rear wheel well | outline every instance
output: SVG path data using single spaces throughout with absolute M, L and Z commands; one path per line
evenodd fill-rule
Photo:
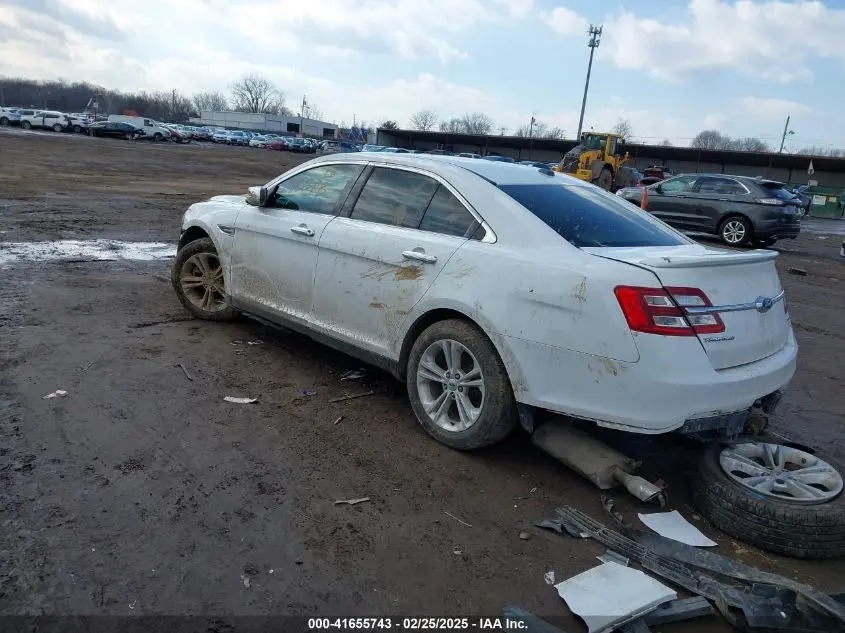
M 180 249 L 186 245 L 196 240 L 210 237 L 202 228 L 194 226 L 187 229 L 180 237 L 178 245 Z
M 407 365 L 411 350 L 416 340 L 425 329 L 437 322 L 450 319 L 457 319 L 464 320 L 477 326 L 479 325 L 466 315 L 458 311 L 444 308 L 445 309 L 436 309 L 426 313 L 416 320 L 406 334 L 403 341 L 396 369 L 396 374 L 399 379 L 405 381 L 407 373 Z

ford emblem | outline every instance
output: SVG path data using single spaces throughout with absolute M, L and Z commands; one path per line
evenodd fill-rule
M 761 313 L 765 313 L 769 311 L 772 307 L 774 302 L 773 302 L 772 298 L 760 296 L 756 299 L 755 304 L 757 311 Z

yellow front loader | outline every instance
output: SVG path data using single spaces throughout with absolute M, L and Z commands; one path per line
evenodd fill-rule
M 627 152 L 621 157 L 619 153 L 619 145 L 625 140 L 621 135 L 606 133 L 587 132 L 582 135 L 580 143 L 566 154 L 554 170 L 571 175 L 575 177 L 595 184 L 608 191 L 612 191 L 635 184 L 633 170 L 627 167 L 623 167 L 630 159 Z

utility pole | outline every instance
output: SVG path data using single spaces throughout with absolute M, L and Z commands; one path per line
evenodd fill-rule
M 300 122 L 299 131 L 301 135 L 304 135 L 303 126 L 304 128 L 304 122 L 303 120 L 305 116 L 305 112 L 307 105 L 306 96 L 304 94 L 303 98 L 300 111 Z
M 530 121 L 529 132 L 529 160 L 533 159 L 533 129 L 536 121 L 535 116 L 536 113 L 532 113 L 532 116 Z
M 781 142 L 780 147 L 778 153 L 782 153 L 784 148 L 786 136 L 789 134 L 794 134 L 794 130 L 789 130 L 790 116 L 787 116 L 786 122 L 785 124 Z
M 582 128 L 589 85 L 592 65 L 595 49 L 599 47 L 603 26 L 594 27 L 591 23 L 588 33 L 590 37 L 588 44 L 590 51 L 588 66 L 584 91 L 577 133 L 576 141 L 580 139 Z

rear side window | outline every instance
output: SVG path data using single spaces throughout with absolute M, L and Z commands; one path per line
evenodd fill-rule
M 793 200 L 795 196 L 784 188 L 781 183 L 762 183 L 762 187 L 766 195 L 778 198 L 785 201 Z
M 421 174 L 397 169 L 375 168 L 368 180 L 351 213 L 352 219 L 410 228 L 417 228 L 439 184 L 437 181 Z
M 688 244 L 689 240 L 623 199 L 595 187 L 551 184 L 533 185 L 500 185 L 500 189 L 530 211 L 575 247 L 621 247 L 670 246 Z
M 744 187 L 734 180 L 727 178 L 711 178 L 706 177 L 699 179 L 696 188 L 699 193 L 709 193 L 727 195 L 738 195 L 747 193 Z
M 419 227 L 422 230 L 455 236 L 463 237 L 474 223 L 475 219 L 461 202 L 444 186 L 440 185 L 426 210 Z

